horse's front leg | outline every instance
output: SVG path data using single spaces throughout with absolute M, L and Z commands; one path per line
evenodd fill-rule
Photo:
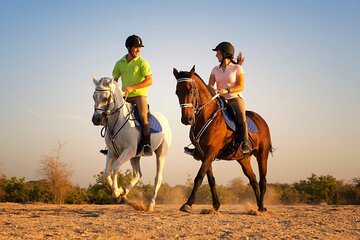
M 109 152 L 106 157 L 106 163 L 103 175 L 103 178 L 106 184 L 107 183 L 112 189 L 113 184 L 112 173 L 112 164 L 114 160 L 114 158 Z
M 129 160 L 130 160 L 131 157 L 135 155 L 134 151 L 133 150 L 128 148 L 123 151 L 118 158 L 113 164 L 112 167 L 112 180 L 113 178 L 112 191 L 113 197 L 119 200 L 121 196 L 125 194 L 125 191 L 121 185 L 119 189 L 118 182 L 118 175 L 120 171 L 121 166 Z
M 212 167 L 210 164 L 209 170 L 208 168 L 207 175 L 208 181 L 212 195 L 213 203 L 213 208 L 216 212 L 220 208 L 220 204 L 217 193 L 216 189 L 216 185 L 214 176 L 213 175 Z
M 214 158 L 206 158 L 202 163 L 202 164 L 198 172 L 196 177 L 195 177 L 193 189 L 190 196 L 187 201 L 180 209 L 180 211 L 182 211 L 190 213 L 191 211 L 191 207 L 195 201 L 196 193 L 198 189 L 201 185 L 204 177 L 212 163 L 212 159 Z
M 131 190 L 138 182 L 142 176 L 141 170 L 140 167 L 140 157 L 134 157 L 130 159 L 130 162 L 132 166 L 133 173 L 132 178 L 130 181 L 130 182 L 124 190 L 125 192 L 121 195 L 124 197 L 128 196 L 127 195 Z

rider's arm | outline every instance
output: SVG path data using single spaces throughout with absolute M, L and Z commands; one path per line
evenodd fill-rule
M 242 72 L 241 74 L 237 74 L 236 77 L 236 85 L 230 88 L 230 92 L 235 93 L 240 92 L 244 90 L 244 75 Z
M 208 85 L 214 89 L 216 90 L 215 85 L 215 81 L 216 83 L 215 79 L 215 75 L 211 74 L 209 78 L 209 82 Z
M 145 76 L 144 80 L 137 84 L 131 86 L 127 86 L 124 90 L 125 93 L 129 93 L 137 89 L 144 88 L 149 86 L 152 85 L 152 75 L 149 75 Z

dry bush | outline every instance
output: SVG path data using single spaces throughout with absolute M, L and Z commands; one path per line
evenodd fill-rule
M 54 152 L 50 155 L 46 155 L 42 158 L 39 171 L 42 177 L 49 183 L 51 191 L 54 196 L 54 202 L 57 204 L 63 204 L 68 193 L 71 188 L 71 183 L 70 179 L 73 173 L 73 171 L 70 164 L 61 161 L 61 155 L 64 144 L 59 142 L 58 145 Z

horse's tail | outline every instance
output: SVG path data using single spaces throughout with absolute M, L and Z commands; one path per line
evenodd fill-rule
M 270 142 L 269 148 L 269 152 L 273 158 L 273 153 L 274 153 L 276 149 L 274 147 L 273 149 L 272 142 Z

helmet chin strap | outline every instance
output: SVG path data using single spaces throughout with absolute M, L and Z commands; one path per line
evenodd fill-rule
M 128 54 L 130 54 L 133 58 L 134 60 L 135 57 L 137 57 L 132 54 L 130 49 L 132 48 L 128 49 Z
M 227 65 L 231 62 L 231 58 L 230 61 L 230 62 L 226 64 L 225 60 L 226 60 L 225 54 L 223 52 L 222 54 L 222 62 L 221 60 L 220 66 Z

